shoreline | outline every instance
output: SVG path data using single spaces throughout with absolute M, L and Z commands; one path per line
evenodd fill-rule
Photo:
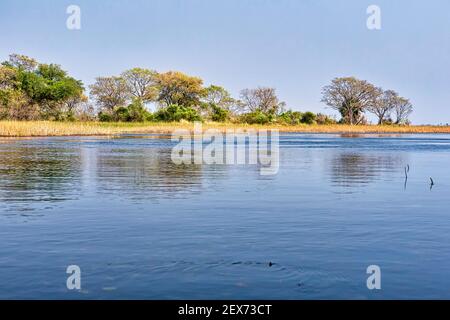
M 193 123 L 167 123 L 159 122 L 137 123 L 81 122 L 30 121 L 0 121 L 0 137 L 4 138 L 25 137 L 92 136 L 104 136 L 124 134 L 169 134 L 178 129 L 183 129 L 192 131 L 194 127 Z M 230 129 L 253 130 L 263 130 L 278 129 L 281 133 L 330 134 L 346 134 L 350 135 L 355 134 L 450 134 L 450 126 L 414 125 L 408 126 L 386 125 L 381 126 L 377 125 L 346 125 L 342 124 L 326 125 L 255 125 L 228 123 L 219 123 L 207 122 L 202 124 L 203 130 L 214 129 L 224 132 Z

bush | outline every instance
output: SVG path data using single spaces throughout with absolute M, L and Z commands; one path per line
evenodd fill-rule
M 113 117 L 114 121 L 124 122 L 128 122 L 131 121 L 129 110 L 127 107 L 118 107 L 116 108 L 115 108 Z
M 290 125 L 296 125 L 301 123 L 303 115 L 301 112 L 289 110 L 279 115 L 277 119 L 278 122 Z
M 241 117 L 241 121 L 250 124 L 267 124 L 273 121 L 273 115 L 269 114 L 267 114 L 259 110 L 242 115 Z
M 211 120 L 213 121 L 220 122 L 224 122 L 228 120 L 230 115 L 228 110 L 221 108 L 218 106 L 214 104 L 211 104 Z
M 297 125 L 302 123 L 305 124 L 315 124 L 317 121 L 317 115 L 312 112 L 308 112 L 310 111 L 304 113 L 296 111 L 289 110 L 279 115 L 277 119 L 278 122 L 290 125 Z
M 303 114 L 301 120 L 302 123 L 309 124 L 315 124 L 317 115 L 311 112 L 306 112 L 304 113 Z
M 136 100 L 127 107 L 120 106 L 115 108 L 113 112 L 101 111 L 98 116 L 99 120 L 105 122 L 117 121 L 120 122 L 139 122 L 148 121 L 152 120 L 152 114 L 146 110 L 142 102 L 138 100 Z
M 104 122 L 112 122 L 114 120 L 113 115 L 107 112 L 103 111 L 101 111 L 100 113 L 99 111 L 98 117 L 99 121 Z
M 318 113 L 316 117 L 316 120 L 317 124 L 323 125 L 327 125 L 336 124 L 337 122 L 335 119 L 323 114 L 319 113 Z
M 75 113 L 72 111 L 68 111 L 64 113 L 63 121 L 64 120 L 65 121 L 73 122 L 77 120 Z
M 171 105 L 161 109 L 156 112 L 153 118 L 158 121 L 166 121 L 168 122 L 185 120 L 190 121 L 202 121 L 201 117 L 196 110 L 190 107 L 186 107 L 177 105 Z
M 152 114 L 148 111 L 140 100 L 134 100 L 133 103 L 129 105 L 127 109 L 128 113 L 128 121 L 137 122 L 139 122 L 148 121 L 152 119 Z

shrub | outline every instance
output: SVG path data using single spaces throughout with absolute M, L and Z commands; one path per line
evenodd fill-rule
M 279 115 L 277 119 L 279 121 L 278 122 L 290 125 L 293 125 L 300 124 L 302 119 L 303 115 L 301 112 L 289 110 Z
M 267 124 L 273 121 L 273 115 L 269 114 L 267 114 L 259 110 L 248 113 L 247 113 L 241 116 L 241 121 L 250 124 Z
M 127 107 L 128 115 L 128 121 L 137 122 L 141 122 L 151 120 L 152 116 L 152 114 L 148 111 L 140 100 L 136 100 Z
M 316 114 L 313 113 L 308 111 L 308 112 L 303 113 L 301 120 L 302 123 L 309 124 L 315 124 L 316 122 L 316 118 L 317 118 Z
M 221 108 L 218 106 L 214 104 L 211 104 L 211 120 L 213 121 L 220 122 L 224 122 L 228 120 L 230 115 L 228 110 Z
M 136 100 L 126 107 L 121 106 L 116 108 L 111 112 L 105 111 L 101 111 L 98 116 L 99 120 L 105 122 L 115 121 L 122 122 L 138 122 L 149 121 L 152 119 L 152 115 L 144 106 L 140 100 Z
M 114 109 L 114 113 L 113 117 L 114 121 L 124 122 L 128 122 L 131 121 L 129 110 L 127 107 L 118 107 Z
M 113 115 L 107 112 L 103 111 L 101 111 L 100 113 L 99 111 L 98 117 L 99 121 L 104 122 L 111 122 L 115 119 L 113 119 Z
M 167 122 L 184 120 L 191 121 L 202 121 L 201 117 L 196 110 L 190 107 L 186 107 L 177 105 L 171 105 L 167 107 L 162 108 L 155 113 L 154 119 L 158 121 L 167 121 Z
M 338 122 L 333 118 L 332 118 L 329 116 L 319 113 L 318 113 L 316 117 L 316 120 L 317 124 L 324 125 L 328 125 L 335 124 Z

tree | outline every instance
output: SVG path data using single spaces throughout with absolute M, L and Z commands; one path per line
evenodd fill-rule
M 391 112 L 394 108 L 397 100 L 398 99 L 398 95 L 395 91 L 391 90 L 386 90 L 380 95 L 373 105 L 370 105 L 367 110 L 377 116 L 378 120 L 378 125 L 382 125 L 386 121 L 387 121 L 389 117 Z
M 69 119 L 72 115 L 74 117 L 72 118 L 82 121 L 92 121 L 96 120 L 97 114 L 96 115 L 94 104 L 90 103 L 88 97 L 86 97 L 83 93 L 83 95 L 80 101 L 77 101 L 75 105 L 70 109 L 68 109 Z
M 17 82 L 16 80 L 17 76 L 17 72 L 14 68 L 6 66 L 0 65 L 0 90 L 11 89 L 17 86 Z
M 226 121 L 230 116 L 231 110 L 233 105 L 235 101 L 231 96 L 227 90 L 222 87 L 214 85 L 205 88 L 205 95 L 203 98 L 203 102 L 201 110 L 202 116 L 209 118 L 213 121 L 222 122 Z
M 286 103 L 279 101 L 274 88 L 263 87 L 259 87 L 255 89 L 245 89 L 241 91 L 240 95 L 243 106 L 250 112 L 259 111 L 270 114 L 276 114 L 282 110 Z
M 6 89 L 8 90 L 0 90 L 0 120 L 6 119 L 13 120 L 34 120 L 39 118 L 39 106 L 33 103 L 29 99 L 22 91 L 18 90 Z
M 154 101 L 157 97 L 158 92 L 157 87 L 157 72 L 152 70 L 137 68 L 133 68 L 122 73 L 122 77 L 126 83 L 131 96 L 138 99 L 144 103 Z
M 340 112 L 344 122 L 352 125 L 359 124 L 364 121 L 364 117 L 363 113 L 369 108 L 373 106 L 376 102 L 381 93 L 380 89 L 371 84 L 366 81 L 357 79 L 353 77 L 347 77 L 345 78 L 335 78 L 330 85 L 324 87 L 322 91 L 323 96 L 322 101 L 323 102 L 332 108 Z
M 35 60 L 26 56 L 13 54 L 8 61 L 4 62 L 0 68 L 0 90 L 7 90 L 10 92 L 3 92 L 3 111 L 8 109 L 8 117 L 15 119 L 33 119 L 37 118 L 50 119 L 60 119 L 66 102 L 81 97 L 84 90 L 82 82 L 71 77 L 58 65 L 54 64 L 40 64 Z M 30 114 L 30 117 L 25 116 L 26 112 Z
M 69 98 L 64 101 L 64 106 L 67 112 L 73 112 L 82 104 L 88 103 L 88 97 L 86 96 L 82 93 L 80 93 L 80 95 L 73 96 Z
M 229 110 L 230 107 L 235 101 L 227 90 L 222 87 L 214 85 L 211 85 L 205 89 L 206 93 L 204 100 L 209 104 L 214 105 L 222 109 Z
M 67 76 L 67 72 L 63 70 L 62 70 L 60 66 L 56 64 L 39 64 L 38 68 L 37 66 L 36 74 L 41 77 L 49 81 L 55 82 L 64 80 Z
M 96 78 L 96 82 L 90 86 L 90 95 L 96 102 L 100 107 L 106 110 L 111 111 L 118 106 L 122 106 L 126 105 L 130 95 L 128 89 L 126 81 L 121 77 L 112 76 L 114 77 L 100 77 Z
M 397 97 L 394 107 L 394 112 L 396 117 L 395 124 L 407 124 L 409 123 L 409 119 L 408 119 L 410 115 L 413 111 L 413 107 L 411 103 L 408 99 L 401 97 Z
M 26 89 L 29 95 L 34 101 L 40 105 L 41 109 L 41 114 L 43 118 L 47 119 L 51 118 L 59 120 L 63 119 L 68 113 L 72 113 L 71 106 L 77 103 L 82 103 L 84 88 L 82 82 L 71 77 L 69 77 L 66 71 L 62 70 L 60 66 L 55 64 L 39 64 L 36 70 L 29 79 L 32 79 L 31 86 Z
M 24 55 L 16 54 L 12 54 L 9 56 L 9 60 L 3 63 L 4 65 L 9 66 L 25 71 L 30 71 L 28 72 L 34 71 L 37 66 L 38 66 L 38 62 L 34 59 Z
M 166 106 L 177 105 L 187 107 L 198 107 L 200 104 L 200 99 L 205 95 L 205 91 L 202 86 L 203 82 L 200 78 L 189 76 L 180 72 L 172 71 L 171 71 L 157 75 L 157 83 L 159 92 L 157 100 Z

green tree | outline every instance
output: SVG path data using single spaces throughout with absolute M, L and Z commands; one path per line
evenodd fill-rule
M 8 96 L 8 102 L 9 106 L 5 104 L 6 99 L 2 99 L 4 108 L 10 108 L 9 116 L 16 118 L 24 118 L 23 112 L 16 109 L 19 107 L 30 113 L 30 118 L 35 118 L 37 110 L 40 118 L 47 119 L 60 119 L 64 111 L 64 106 L 67 101 L 81 97 L 84 90 L 82 82 L 68 76 L 67 72 L 61 69 L 60 65 L 52 64 L 39 64 L 33 59 L 23 55 L 12 54 L 8 61 L 4 62 L 0 70 L 0 85 L 3 89 L 7 88 L 15 91 L 3 95 L 4 97 Z
M 214 105 L 222 109 L 229 110 L 231 105 L 236 102 L 235 101 L 231 96 L 229 92 L 221 86 L 212 85 L 206 88 L 205 89 L 205 94 L 204 101 L 209 104 Z

